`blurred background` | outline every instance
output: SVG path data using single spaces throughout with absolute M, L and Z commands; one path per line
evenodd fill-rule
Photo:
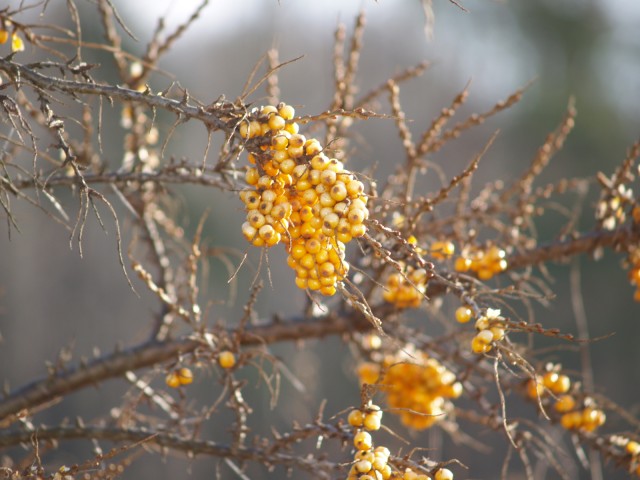
M 425 34 L 425 17 L 420 1 L 368 1 L 214 0 L 160 64 L 167 74 L 153 76 L 151 89 L 163 90 L 175 79 L 195 97 L 207 104 L 222 95 L 235 100 L 257 60 L 271 47 L 278 47 L 281 61 L 305 56 L 279 72 L 281 98 L 303 114 L 315 114 L 329 107 L 333 93 L 332 70 L 333 33 L 338 22 L 345 23 L 350 34 L 358 11 L 365 10 L 367 20 L 358 83 L 364 93 L 407 67 L 428 59 L 432 64 L 426 74 L 401 86 L 401 100 L 415 136 L 470 82 L 470 96 L 459 117 L 486 110 L 533 80 L 522 101 L 447 147 L 431 159 L 450 174 L 459 172 L 497 129 L 501 133 L 483 160 L 475 181 L 479 184 L 501 178 L 513 178 L 524 170 L 547 134 L 558 125 L 572 95 L 578 111 L 577 124 L 565 145 L 539 180 L 539 184 L 562 177 L 589 176 L 601 171 L 610 176 L 640 133 L 640 3 L 626 0 L 541 0 L 534 2 L 465 0 L 466 13 L 445 0 L 434 0 L 435 22 L 432 39 Z M 0 229 L 0 378 L 11 389 L 47 374 L 45 362 L 54 360 L 61 348 L 69 347 L 75 360 L 143 340 L 149 333 L 150 319 L 158 306 L 139 283 L 140 299 L 131 292 L 118 266 L 113 228 L 106 234 L 91 220 L 86 231 L 82 259 L 76 245 L 69 249 L 69 233 L 32 207 L 13 202 L 21 232 Z M 607 252 L 599 262 L 583 257 L 572 267 L 581 269 L 580 283 L 591 337 L 615 335 L 590 347 L 597 389 L 638 416 L 640 311 L 619 256 Z M 305 380 L 306 391 L 302 394 L 284 381 L 279 408 L 271 412 L 268 395 L 253 371 L 243 372 L 258 387 L 251 388 L 255 433 L 267 435 L 272 422 L 279 431 L 290 430 L 293 418 L 302 423 L 313 419 L 324 398 L 328 416 L 360 401 L 351 352 L 338 338 L 324 342 L 273 346 L 273 352 L 285 360 L 294 375 Z M 239 229 L 244 217 L 241 202 L 231 194 L 201 187 L 174 188 L 180 202 L 179 216 L 190 236 L 203 212 L 210 210 L 204 231 L 208 245 L 229 248 L 229 260 L 236 267 L 245 249 Z M 380 179 L 405 157 L 392 121 L 374 120 L 357 124 L 349 168 L 356 171 L 376 164 Z M 142 0 L 136 2 L 112 1 L 139 42 L 126 38 L 124 49 L 140 55 L 160 16 L 165 16 L 168 31 L 187 19 L 199 3 L 194 1 Z M 259 262 L 259 253 L 251 251 L 248 264 L 238 275 L 235 295 L 226 284 L 230 274 L 223 262 L 212 260 L 203 299 L 211 303 L 207 321 L 234 324 L 248 296 L 248 288 Z M 108 414 L 103 405 L 116 405 L 128 386 L 120 380 L 71 396 L 36 419 L 50 425 L 78 415 L 88 419 Z M 261 293 L 257 310 L 266 316 L 299 312 L 307 297 L 295 287 L 281 251 L 268 256 L 273 280 Z M 135 462 L 124 478 L 210 478 L 215 468 L 214 458 L 194 462 L 152 455 Z M 433 458 L 459 458 L 470 469 L 455 468 L 456 478 L 493 479 L 507 445 L 499 439 L 492 454 L 480 455 L 445 438 Z M 576 333 L 567 265 L 550 266 L 557 301 L 537 311 L 537 320 L 546 326 Z M 190 123 L 177 128 L 164 157 L 202 159 L 208 135 L 201 126 Z M 92 2 L 78 1 L 85 41 L 103 40 Z M 215 400 L 220 391 L 213 372 L 204 372 L 188 392 L 196 398 Z M 70 464 L 90 457 L 90 446 L 72 443 L 61 447 L 53 461 Z M 118 165 L 123 155 L 117 140 L 124 132 L 117 126 L 105 131 L 105 156 Z M 64 2 L 50 2 L 44 15 L 45 23 L 72 26 Z M 539 226 L 541 244 L 551 240 L 561 221 L 552 219 Z M 411 438 L 413 443 L 428 447 L 440 444 L 435 433 L 425 432 Z M 590 227 L 595 187 L 586 204 L 583 227 Z M 39 23 L 40 7 L 27 11 L 17 20 Z M 108 56 L 85 51 L 85 60 L 110 65 Z M 562 360 L 568 369 L 580 370 L 577 354 Z M 105 123 L 118 124 L 119 110 L 106 111 Z M 250 478 L 280 478 L 257 469 L 250 471 Z M 209 425 L 211 439 L 229 424 Z M 166 132 L 173 119 L 160 116 L 160 130 Z M 572 478 L 592 478 L 587 472 L 575 467 Z M 265 101 L 263 89 L 249 99 L 259 105 Z M 522 466 L 514 459 L 512 479 L 518 479 Z M 215 137 L 210 156 L 215 154 L 221 138 Z M 231 472 L 223 469 L 222 478 L 235 478 Z M 620 471 L 606 478 L 627 478 Z

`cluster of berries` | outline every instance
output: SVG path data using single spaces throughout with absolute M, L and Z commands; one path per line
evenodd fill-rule
M 635 473 L 635 475 L 640 476 L 640 442 L 631 439 L 622 435 L 612 435 L 610 439 L 611 443 L 624 450 L 624 453 L 630 457 L 630 466 L 629 471 Z
M 387 279 L 383 295 L 384 300 L 395 305 L 398 308 L 415 308 L 419 306 L 425 295 L 428 277 L 427 271 L 422 268 L 415 268 L 411 266 L 404 267 L 401 263 L 405 272 L 397 272 L 390 275 Z
M 507 268 L 506 252 L 495 245 L 485 249 L 476 249 L 463 254 L 455 260 L 454 269 L 459 272 L 463 273 L 471 271 L 475 273 L 480 280 L 489 280 L 495 275 L 506 270 Z
M 594 400 L 588 397 L 583 400 L 582 405 L 579 405 L 574 395 L 570 394 L 571 386 L 571 380 L 567 375 L 560 373 L 560 366 L 549 365 L 546 372 L 541 376 L 528 380 L 526 387 L 528 397 L 535 401 L 546 401 L 553 397 L 553 408 L 560 416 L 560 423 L 566 430 L 582 430 L 590 432 L 602 425 L 606 419 L 605 413 L 596 407 Z
M 320 291 L 324 295 L 335 295 L 337 284 L 348 274 L 349 266 L 345 259 L 345 244 L 364 235 L 367 229 L 364 223 L 370 215 L 367 206 L 368 197 L 364 192 L 364 184 L 337 159 L 328 157 L 317 139 L 309 139 L 298 133 L 299 127 L 293 120 L 295 113 L 294 108 L 281 102 L 278 106 L 265 106 L 253 113 L 254 120 L 241 122 L 239 133 L 245 139 L 257 139 L 262 153 L 249 155 L 249 162 L 254 166 L 247 169 L 245 179 L 252 188 L 239 193 L 247 212 L 246 221 L 242 227 L 242 233 L 252 245 L 270 247 L 280 243 L 284 244 L 289 254 L 287 263 L 296 273 L 296 285 L 300 288 Z
M 500 316 L 500 310 L 488 308 L 483 316 L 478 318 L 475 324 L 477 332 L 471 342 L 471 348 L 474 353 L 480 354 L 489 352 L 492 348 L 494 343 L 502 340 L 505 335 L 504 317 Z M 456 312 L 456 317 L 459 322 L 463 320 L 470 321 L 472 313 L 468 307 L 460 307 Z
M 193 381 L 193 372 L 188 368 L 184 367 L 182 368 L 176 369 L 171 372 L 166 376 L 165 381 L 167 385 L 172 388 L 178 388 L 178 387 L 191 384 Z
M 387 395 L 387 402 L 389 406 L 397 411 L 403 424 L 417 430 L 426 429 L 442 419 L 453 408 L 450 399 L 456 399 L 462 394 L 463 388 L 462 384 L 457 381 L 455 374 L 442 365 L 437 359 L 433 358 L 422 352 L 410 352 L 406 349 L 395 355 L 386 355 L 380 363 L 366 362 L 360 365 L 358 372 L 361 383 L 378 384 L 381 391 Z
M 389 463 L 390 452 L 388 448 L 381 446 L 374 447 L 372 435 L 368 432 L 380 430 L 381 426 L 382 411 L 378 406 L 373 404 L 369 401 L 363 408 L 352 410 L 348 416 L 348 422 L 355 430 L 353 443 L 356 450 L 351 468 L 348 474 L 347 480 L 453 480 L 453 474 L 449 469 L 443 468 L 438 469 L 431 478 L 428 474 L 414 472 L 410 467 L 401 472 L 395 471 Z

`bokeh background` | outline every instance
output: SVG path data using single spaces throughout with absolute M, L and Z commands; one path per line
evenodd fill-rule
M 297 106 L 299 112 L 313 114 L 326 109 L 332 99 L 332 35 L 338 22 L 344 22 L 351 33 L 356 14 L 364 9 L 367 21 L 358 82 L 363 93 L 405 68 L 427 59 L 433 64 L 424 76 L 402 85 L 401 101 L 417 135 L 469 81 L 470 97 L 461 115 L 485 110 L 534 79 L 521 103 L 464 136 L 431 159 L 449 173 L 456 173 L 477 153 L 495 130 L 501 131 L 476 177 L 478 184 L 501 178 L 512 178 L 524 170 L 549 131 L 560 122 L 570 96 L 574 96 L 578 113 L 576 129 L 539 181 L 544 182 L 566 176 L 588 176 L 600 171 L 610 175 L 640 131 L 640 2 L 620 0 L 465 1 L 466 13 L 444 0 L 433 1 L 436 18 L 432 39 L 425 34 L 425 18 L 419 0 L 343 1 L 246 0 L 235 2 L 214 0 L 161 63 L 167 75 L 155 75 L 150 85 L 154 90 L 164 89 L 174 78 L 201 101 L 210 102 L 222 94 L 231 100 L 238 96 L 253 66 L 270 47 L 278 47 L 281 62 L 303 55 L 302 59 L 284 68 L 279 75 L 282 100 Z M 20 229 L 9 234 L 3 221 L 0 234 L 0 377 L 10 389 L 47 374 L 45 362 L 54 360 L 63 347 L 73 352 L 74 361 L 146 338 L 157 306 L 139 285 L 140 299 L 130 291 L 117 262 L 113 228 L 106 234 L 93 222 L 88 222 L 82 259 L 76 246 L 70 248 L 68 232 L 33 208 L 13 202 Z M 575 266 L 550 266 L 556 298 L 549 307 L 537 308 L 537 318 L 542 324 L 575 333 L 575 316 L 571 307 L 569 274 L 572 267 L 581 269 L 580 285 L 591 336 L 615 335 L 589 346 L 598 390 L 638 415 L 640 311 L 619 256 L 607 252 L 599 262 L 581 257 Z M 303 393 L 284 380 L 279 408 L 272 412 L 264 385 L 251 388 L 255 433 L 268 434 L 272 422 L 278 430 L 289 430 L 293 420 L 311 421 L 324 398 L 329 416 L 359 401 L 352 354 L 338 338 L 298 345 L 277 345 L 272 349 L 306 385 Z M 229 248 L 229 260 L 236 266 L 245 248 L 239 231 L 243 218 L 241 202 L 230 194 L 192 186 L 174 189 L 180 201 L 179 217 L 190 235 L 204 211 L 210 211 L 204 233 L 209 245 Z M 350 168 L 356 170 L 375 164 L 381 177 L 403 159 L 403 150 L 391 121 L 377 120 L 356 124 Z M 113 0 L 122 17 L 140 41 L 126 40 L 124 49 L 141 54 L 160 16 L 166 16 L 168 30 L 187 19 L 198 3 L 193 1 L 142 0 L 135 2 Z M 251 251 L 248 264 L 238 276 L 235 294 L 228 289 L 229 272 L 222 262 L 212 260 L 203 299 L 211 303 L 207 321 L 234 324 L 243 305 L 260 256 Z M 494 479 L 506 445 L 498 439 L 491 454 L 480 454 L 432 432 L 412 436 L 412 443 L 436 449 L 426 453 L 436 458 L 459 458 L 469 469 L 456 468 L 456 478 Z M 89 419 L 110 413 L 103 406 L 116 405 L 128 386 L 122 381 L 109 381 L 99 387 L 73 395 L 37 418 L 49 424 L 78 416 Z M 257 307 L 262 315 L 297 313 L 305 303 L 305 294 L 295 288 L 280 253 L 269 255 L 273 284 L 263 290 Z M 150 455 L 134 463 L 124 478 L 211 478 L 216 467 L 215 459 L 191 461 Z M 204 154 L 207 137 L 205 129 L 191 123 L 176 130 L 164 157 L 199 159 Z M 123 134 L 118 124 L 118 110 L 105 112 L 114 129 L 105 131 L 105 156 L 117 165 L 123 154 L 116 140 Z M 98 20 L 91 2 L 78 1 L 86 41 L 102 40 Z M 220 393 L 214 372 L 203 372 L 188 393 L 204 402 Z M 63 446 L 51 460 L 69 465 L 90 456 L 90 446 L 72 443 Z M 54 1 L 47 5 L 46 21 L 72 27 L 64 2 Z M 562 219 L 552 219 L 539 225 L 541 242 L 551 240 Z M 232 419 L 222 416 L 204 432 L 215 439 Z M 558 356 L 569 369 L 580 370 L 578 356 Z M 596 195 L 587 196 L 583 226 L 587 227 Z M 250 469 L 250 478 L 282 478 L 283 472 L 272 474 Z M 85 60 L 109 64 L 108 56 L 86 52 Z M 569 465 L 571 478 L 592 478 L 582 469 Z M 37 22 L 41 9 L 36 7 L 21 18 Z M 521 466 L 514 459 L 512 479 L 520 478 Z M 171 118 L 160 117 L 160 130 L 166 132 Z M 256 372 L 247 371 L 246 379 L 260 385 Z M 250 99 L 258 105 L 265 99 L 261 90 Z M 236 478 L 224 466 L 221 478 Z M 618 471 L 605 478 L 627 478 Z M 471 432 L 484 442 L 483 431 Z M 213 153 L 221 138 L 214 138 Z

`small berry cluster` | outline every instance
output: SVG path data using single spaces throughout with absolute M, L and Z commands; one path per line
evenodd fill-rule
M 494 245 L 485 250 L 481 249 L 474 250 L 469 253 L 463 253 L 460 257 L 456 258 L 454 265 L 454 269 L 459 272 L 463 273 L 471 271 L 475 273 L 480 280 L 489 280 L 495 275 L 504 271 L 507 269 L 506 251 Z
M 591 432 L 603 424 L 606 419 L 605 413 L 596 407 L 593 399 L 586 397 L 580 407 L 574 395 L 570 393 L 571 387 L 571 380 L 567 375 L 560 373 L 560 365 L 547 365 L 547 371 L 543 375 L 527 381 L 526 387 L 527 395 L 531 400 L 546 402 L 553 398 L 553 410 L 560 415 L 560 423 L 566 430 L 580 430 Z
M 270 247 L 280 243 L 285 244 L 288 254 L 287 264 L 296 272 L 296 284 L 299 288 L 319 291 L 325 295 L 335 295 L 337 283 L 348 273 L 349 266 L 345 259 L 345 244 L 366 234 L 365 222 L 369 215 L 364 185 L 338 159 L 328 157 L 317 139 L 309 139 L 298 133 L 299 127 L 293 120 L 295 113 L 294 108 L 281 102 L 278 106 L 265 106 L 255 113 L 254 120 L 242 122 L 238 131 L 243 138 L 256 140 L 261 146 L 261 154 L 249 155 L 249 162 L 256 166 L 247 168 L 246 181 L 252 188 L 239 193 L 246 208 L 247 216 L 241 232 L 252 245 Z
M 184 367 L 182 368 L 176 369 L 168 374 L 165 379 L 165 383 L 172 388 L 178 388 L 178 387 L 191 384 L 193 381 L 193 372 L 188 368 Z
M 636 476 L 640 476 L 640 442 L 631 439 L 622 435 L 612 435 L 610 439 L 611 443 L 624 450 L 624 453 L 630 457 L 630 467 L 629 472 L 633 471 Z
M 404 351 L 398 355 L 385 357 L 380 364 L 371 362 L 366 362 L 359 366 L 358 372 L 361 382 L 369 384 L 378 384 L 382 392 L 386 393 L 388 406 L 397 410 L 403 424 L 417 430 L 426 429 L 442 419 L 453 408 L 450 399 L 458 398 L 462 394 L 463 388 L 461 383 L 457 381 L 455 374 L 442 365 L 438 360 L 420 352 L 411 352 Z
M 378 406 L 373 404 L 369 401 L 363 408 L 352 410 L 348 416 L 348 422 L 355 430 L 353 443 L 356 450 L 351 468 L 348 474 L 347 480 L 453 480 L 453 474 L 449 469 L 439 468 L 432 477 L 424 473 L 418 473 L 407 467 L 403 472 L 395 471 L 389 463 L 390 453 L 389 448 L 382 446 L 374 447 L 373 438 L 369 432 L 376 431 L 381 428 L 382 411 Z
M 428 274 L 426 270 L 422 268 L 417 269 L 411 266 L 407 266 L 402 273 L 398 272 L 391 274 L 387 279 L 383 296 L 384 300 L 395 305 L 398 308 L 415 308 L 419 306 L 424 297 L 428 278 Z
M 505 335 L 505 331 L 504 318 L 500 316 L 500 310 L 488 308 L 483 316 L 479 317 L 475 324 L 477 332 L 471 342 L 471 348 L 474 353 L 478 354 L 487 353 L 493 348 L 493 344 L 502 340 Z M 458 317 L 458 312 L 456 312 L 456 317 L 460 322 L 460 318 L 466 318 L 466 311 Z

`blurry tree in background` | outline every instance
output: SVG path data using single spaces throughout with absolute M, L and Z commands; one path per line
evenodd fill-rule
M 479 4 L 429 1 L 364 3 L 365 13 L 339 2 L 252 2 L 241 9 L 227 2 L 177 2 L 171 9 L 156 3 L 101 1 L 15 2 L 0 10 L 0 207 L 3 223 L 0 268 L 0 361 L 4 390 L 0 402 L 0 478 L 316 478 L 339 479 L 626 478 L 640 474 L 640 423 L 637 416 L 638 304 L 640 297 L 640 203 L 635 195 L 639 152 L 638 8 L 616 1 L 550 1 Z

